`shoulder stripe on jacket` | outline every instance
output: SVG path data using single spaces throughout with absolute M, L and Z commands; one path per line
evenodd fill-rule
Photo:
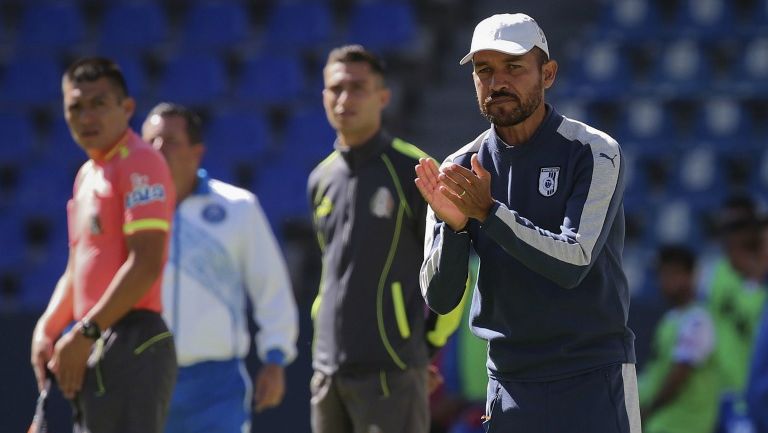
M 501 205 L 495 213 L 521 240 L 549 256 L 573 265 L 582 266 L 591 263 L 593 251 L 603 228 L 613 196 L 617 187 L 621 165 L 620 149 L 617 142 L 607 134 L 580 122 L 565 118 L 556 131 L 565 138 L 590 147 L 593 161 L 591 182 L 588 195 L 585 201 L 579 222 L 578 233 L 568 236 L 543 236 L 534 228 L 528 227 L 517 222 L 514 214 Z M 576 242 L 568 241 L 575 238 Z

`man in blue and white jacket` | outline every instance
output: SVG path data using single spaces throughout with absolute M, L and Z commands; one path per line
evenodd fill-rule
M 554 82 L 558 64 L 550 59 L 545 35 L 533 19 L 523 14 L 501 14 L 484 19 L 475 29 L 470 51 L 460 63 L 472 62 L 475 87 L 481 111 L 493 126 L 448 158 L 439 169 L 433 160 L 421 159 L 417 169 L 417 187 L 430 205 L 425 238 L 425 257 L 420 276 L 423 295 L 430 307 L 440 314 L 450 311 L 458 304 L 464 291 L 470 247 L 480 256 L 479 279 L 473 297 L 469 320 L 474 334 L 488 341 L 487 368 L 490 376 L 485 417 L 486 431 L 538 433 L 601 432 L 640 433 L 633 332 L 627 327 L 629 296 L 621 259 L 624 239 L 623 191 L 624 187 L 624 161 L 618 144 L 608 134 L 560 115 L 544 101 L 544 93 Z
M 143 126 L 143 138 L 163 153 L 170 167 L 178 198 L 163 286 L 164 317 L 175 336 L 179 373 L 165 432 L 227 432 L 250 431 L 251 405 L 258 411 L 280 404 L 285 391 L 284 366 L 296 357 L 297 321 L 296 305 L 284 259 L 266 218 L 255 196 L 246 190 L 209 178 L 199 165 L 205 149 L 202 143 L 200 119 L 186 107 L 162 102 L 151 111 Z M 244 362 L 250 346 L 245 296 L 252 300 L 255 320 L 259 329 L 256 335 L 256 346 L 263 365 L 251 384 Z

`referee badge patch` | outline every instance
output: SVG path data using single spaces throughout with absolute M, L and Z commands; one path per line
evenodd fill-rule
M 539 184 L 539 193 L 545 197 L 551 197 L 557 192 L 558 186 L 560 167 L 545 167 L 540 169 Z

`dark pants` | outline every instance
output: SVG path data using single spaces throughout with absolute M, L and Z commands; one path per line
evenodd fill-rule
M 486 409 L 485 432 L 493 433 L 641 433 L 636 376 L 633 364 L 617 364 L 576 376 L 547 382 L 514 382 L 489 379 Z
M 311 420 L 313 433 L 427 433 L 429 429 L 429 413 L 427 389 L 427 367 L 400 371 L 390 371 L 375 373 L 349 375 L 337 374 L 329 376 L 317 371 L 314 374 L 311 383 Z
M 73 403 L 75 415 L 75 433 L 161 433 L 163 429 L 177 373 L 175 348 L 172 337 L 160 314 L 145 310 L 135 310 L 130 312 L 103 334 L 101 341 L 96 343 L 85 376 L 82 389 Z

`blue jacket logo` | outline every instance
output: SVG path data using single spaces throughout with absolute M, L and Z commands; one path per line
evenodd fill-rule
M 540 169 L 539 184 L 539 193 L 545 197 L 551 197 L 557 192 L 560 167 L 545 167 Z
M 222 221 L 226 218 L 226 211 L 222 205 L 214 203 L 208 205 L 204 208 L 202 212 L 202 216 L 204 220 L 210 223 L 218 223 Z

